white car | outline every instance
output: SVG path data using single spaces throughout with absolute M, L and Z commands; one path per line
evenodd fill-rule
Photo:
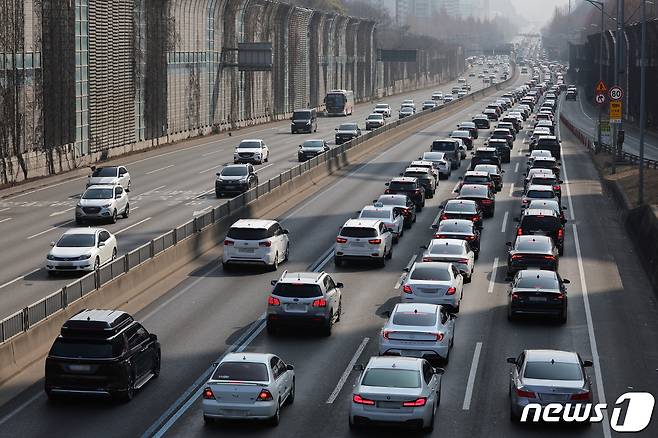
M 424 168 L 430 171 L 434 177 L 434 178 L 438 186 L 439 174 L 439 170 L 432 161 L 416 160 L 409 163 L 409 168 Z
M 393 243 L 397 243 L 404 233 L 404 217 L 394 206 L 385 206 L 381 203 L 373 203 L 375 204 L 365 206 L 359 213 L 358 219 L 378 219 L 384 222 L 387 228 L 391 229 L 393 234 Z
M 113 186 L 95 185 L 87 188 L 81 197 L 75 209 L 75 218 L 76 224 L 80 225 L 87 221 L 96 220 L 108 220 L 112 223 L 116 223 L 118 215 L 121 214 L 124 218 L 128 218 L 130 211 L 129 201 L 125 190 L 119 185 Z
M 423 161 L 427 161 L 432 162 L 438 171 L 440 178 L 448 178 L 451 176 L 452 168 L 450 161 L 445 158 L 445 152 L 424 152 L 422 156 L 418 158 Z
M 469 284 L 474 270 L 475 254 L 470 245 L 466 240 L 449 238 L 442 238 L 438 239 L 432 239 L 422 255 L 422 262 L 451 262 L 464 277 L 464 282 Z
M 337 266 L 342 266 L 345 260 L 374 260 L 378 262 L 380 266 L 385 266 L 386 260 L 392 258 L 393 235 L 393 231 L 386 226 L 384 222 L 378 219 L 350 219 L 342 227 L 336 239 L 334 255 L 334 261 Z
M 269 157 L 269 148 L 262 139 L 246 139 L 241 141 L 234 151 L 234 164 L 245 163 L 249 163 L 262 164 L 268 161 Z
M 261 219 L 240 219 L 230 226 L 223 244 L 222 266 L 226 269 L 235 264 L 265 265 L 274 271 L 278 269 L 279 263 L 288 260 L 290 245 L 288 234 L 288 230 L 284 229 L 277 221 Z
M 453 313 L 458 313 L 463 295 L 463 290 L 464 280 L 463 276 L 451 262 L 424 262 L 415 262 L 410 269 L 406 270 L 408 273 L 402 286 L 401 298 L 401 302 L 425 303 L 441 305 L 450 307 Z
M 203 390 L 202 409 L 204 421 L 208 423 L 218 419 L 231 419 L 242 420 L 246 419 L 265 420 L 274 426 L 279 425 L 281 408 L 286 404 L 292 404 L 295 396 L 295 375 L 293 366 L 285 363 L 274 354 L 256 353 L 228 353 L 215 368 Z
M 432 100 L 435 100 L 442 101 L 444 97 L 444 94 L 441 92 L 434 92 L 431 97 Z
M 446 103 L 450 102 L 454 100 L 454 97 L 450 94 L 445 94 L 443 99 L 444 103 Z
M 385 118 L 387 118 L 391 117 L 392 113 L 392 112 L 391 108 L 389 104 L 381 103 L 383 104 L 377 104 L 374 109 L 373 112 L 383 114 Z
M 126 166 L 113 166 L 99 167 L 91 166 L 92 173 L 88 179 L 86 186 L 87 187 L 94 185 L 121 185 L 128 193 L 131 189 L 131 178 Z
M 115 259 L 117 255 L 117 242 L 116 237 L 103 228 L 72 228 L 64 233 L 57 242 L 50 243 L 52 247 L 46 258 L 46 271 L 51 275 L 57 272 L 92 271 L 97 270 L 101 266 Z

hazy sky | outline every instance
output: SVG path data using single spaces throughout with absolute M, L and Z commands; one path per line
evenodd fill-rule
M 537 21 L 542 24 L 549 20 L 553 13 L 555 6 L 568 4 L 568 0 L 510 0 L 516 9 L 518 13 L 527 19 L 533 21 Z M 501 0 L 491 0 L 492 7 L 497 3 L 501 2 Z M 572 9 L 576 3 L 583 1 L 584 0 L 572 0 Z

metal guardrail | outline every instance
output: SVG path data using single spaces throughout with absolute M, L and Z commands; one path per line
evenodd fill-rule
M 596 150 L 596 140 L 574 125 L 562 114 L 560 114 L 560 120 L 572 133 L 578 140 L 590 150 Z M 621 150 L 621 160 L 640 165 L 640 156 Z M 616 148 L 611 145 L 603 143 L 600 148 L 600 150 L 613 155 L 617 154 Z M 656 169 L 658 168 L 658 160 L 644 158 L 645 167 Z
M 451 107 L 478 93 L 493 87 L 497 89 L 513 77 L 509 79 L 478 91 L 462 99 L 455 100 L 441 106 L 390 122 L 383 127 L 368 132 L 352 140 L 335 147 L 326 152 L 285 171 L 254 188 L 229 200 L 224 203 L 161 235 L 92 272 L 65 286 L 59 290 L 0 321 L 0 344 L 26 331 L 33 325 L 60 310 L 64 309 L 70 304 L 138 266 L 181 241 L 199 232 L 205 228 L 229 216 L 234 212 L 270 192 L 283 184 L 340 155 L 359 144 L 431 112 L 441 111 Z

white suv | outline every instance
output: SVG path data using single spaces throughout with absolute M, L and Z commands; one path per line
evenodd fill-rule
M 278 222 L 273 220 L 249 219 L 240 219 L 233 224 L 228 231 L 223 246 L 222 266 L 226 269 L 233 264 L 248 264 L 265 265 L 277 271 L 279 263 L 287 260 L 289 256 L 289 245 L 288 230 L 282 228 Z
M 341 266 L 345 260 L 376 260 L 381 266 L 385 266 L 386 260 L 392 258 L 393 234 L 392 230 L 387 227 L 383 221 L 376 219 L 350 219 L 342 227 L 336 239 L 334 258 L 336 266 Z
M 87 188 L 81 197 L 75 209 L 75 218 L 76 224 L 80 225 L 88 221 L 97 220 L 108 220 L 112 223 L 116 223 L 118 215 L 121 214 L 124 218 L 128 218 L 130 211 L 129 201 L 125 190 L 119 185 L 114 186 L 108 185 L 94 185 Z
M 234 151 L 234 164 L 245 163 L 262 164 L 268 161 L 269 157 L 269 148 L 262 139 L 246 139 L 241 141 Z

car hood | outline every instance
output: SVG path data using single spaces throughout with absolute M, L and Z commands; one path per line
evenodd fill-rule
M 335 132 L 337 133 L 335 134 L 342 135 L 356 135 L 358 131 L 354 130 L 339 130 Z
M 119 178 L 117 177 L 90 177 L 89 180 L 89 184 L 92 185 L 115 185 L 119 184 Z
M 311 122 L 311 120 L 307 119 L 295 119 L 297 120 L 292 120 L 292 123 L 297 124 L 306 124 Z
M 239 148 L 239 147 L 235 149 L 236 154 L 237 153 L 252 153 L 259 154 L 261 153 L 261 149 L 245 148 Z
M 110 204 L 114 201 L 111 197 L 107 199 L 80 199 L 78 205 L 82 206 L 83 207 L 99 207 L 105 205 Z
M 75 257 L 95 252 L 95 247 L 53 247 L 49 253 L 51 255 L 59 257 Z
M 324 149 L 323 148 L 309 147 L 305 148 L 303 147 L 299 149 L 299 152 L 308 153 L 306 154 L 315 153 L 320 153 L 324 151 Z

